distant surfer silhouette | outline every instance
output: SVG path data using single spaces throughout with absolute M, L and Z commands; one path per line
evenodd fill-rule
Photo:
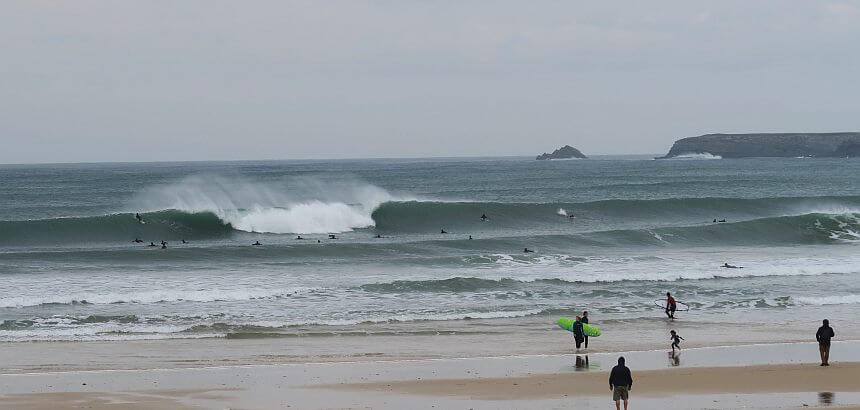
M 720 223 L 724 223 L 727 222 L 726 219 L 722 219 L 716 222 Z
M 182 239 L 181 242 L 183 244 L 187 244 L 188 242 L 186 240 Z
M 734 266 L 736 265 L 731 265 L 727 263 L 723 263 L 725 264 L 721 266 L 724 268 L 739 269 L 744 267 Z
M 261 246 L 262 244 L 258 241 L 255 242 L 251 245 L 256 246 Z
M 485 222 L 486 221 L 489 219 L 486 215 L 487 214 L 482 214 L 480 218 L 481 220 Z
M 143 223 L 143 220 L 140 214 L 136 212 L 135 217 L 139 223 Z
M 157 245 L 153 243 L 155 242 L 149 242 L 151 243 L 147 246 L 154 247 Z
M 472 235 L 469 235 L 468 239 L 470 240 L 474 239 L 472 237 Z
M 164 246 L 168 244 L 168 243 L 163 240 L 160 241 L 162 242 L 160 242 L 162 246 Z
M 446 234 L 449 232 L 447 232 L 443 229 L 441 229 L 440 232 L 442 234 Z
M 524 253 L 533 253 L 534 251 L 535 250 L 531 250 L 527 248 L 524 248 Z
M 133 242 L 136 243 L 142 243 L 143 241 L 139 238 L 135 238 Z
M 167 249 L 167 247 L 166 243 L 163 243 L 161 247 L 161 249 Z
M 377 239 L 380 239 L 384 237 L 380 235 L 382 234 L 378 234 L 374 237 Z
M 330 239 L 338 239 L 335 234 L 329 234 L 328 237 Z
M 294 239 L 299 240 L 303 240 L 304 238 L 300 235 L 296 235 L 298 236 Z

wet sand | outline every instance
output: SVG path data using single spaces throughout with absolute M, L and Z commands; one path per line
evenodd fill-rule
M 753 393 L 812 392 L 832 391 L 847 392 L 860 392 L 860 384 L 857 379 L 860 374 L 860 363 L 844 363 L 829 368 L 821 367 L 816 364 L 702 368 L 651 370 L 635 372 L 634 379 L 633 397 L 642 395 L 664 397 L 676 395 L 732 393 L 749 394 Z M 454 396 L 482 400 L 507 400 L 546 399 L 575 396 L 595 396 L 608 395 L 608 378 L 605 372 L 571 373 L 541 374 L 518 377 L 463 379 L 418 380 L 351 384 L 325 387 L 359 391 L 363 390 L 429 396 Z
M 592 408 L 609 406 L 608 372 L 620 353 L 595 353 L 587 355 L 554 355 L 422 360 L 367 361 L 265 365 L 231 365 L 214 367 L 131 370 L 59 371 L 0 374 L 0 409 L 177 409 L 212 408 L 225 409 L 318 408 Z M 833 366 L 824 368 L 817 366 L 817 350 L 814 344 L 783 344 L 687 349 L 675 360 L 664 351 L 624 352 L 635 378 L 631 399 L 637 409 L 694 408 L 798 408 L 822 406 L 850 407 L 860 405 L 860 383 L 855 382 L 860 371 L 860 342 L 834 342 Z

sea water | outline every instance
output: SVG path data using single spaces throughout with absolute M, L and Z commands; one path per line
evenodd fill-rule
M 860 161 L 853 159 L 769 159 L 655 160 L 645 157 L 600 157 L 574 161 L 536 161 L 530 158 L 511 158 L 27 165 L 0 165 L 0 341 L 157 339 L 332 334 L 359 328 L 364 332 L 467 332 L 475 319 L 505 332 L 521 325 L 545 324 L 550 328 L 557 317 L 587 310 L 603 325 L 660 319 L 662 312 L 653 304 L 669 290 L 702 318 L 766 324 L 802 319 L 812 321 L 828 313 L 848 318 L 860 311 Z M 722 268 L 726 261 L 743 269 Z

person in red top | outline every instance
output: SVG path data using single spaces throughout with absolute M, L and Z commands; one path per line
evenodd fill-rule
M 670 319 L 674 319 L 674 314 L 677 308 L 676 302 L 674 298 L 672 297 L 670 292 L 667 292 L 666 296 L 667 296 L 666 304 L 665 308 L 665 312 Z

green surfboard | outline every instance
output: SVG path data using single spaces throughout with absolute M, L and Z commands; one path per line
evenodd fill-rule
M 583 323 L 583 334 L 590 337 L 597 337 L 601 335 L 601 331 L 598 327 L 589 324 Z M 563 317 L 557 320 L 557 325 L 563 329 L 568 331 L 573 332 L 573 324 L 576 320 L 572 318 Z

